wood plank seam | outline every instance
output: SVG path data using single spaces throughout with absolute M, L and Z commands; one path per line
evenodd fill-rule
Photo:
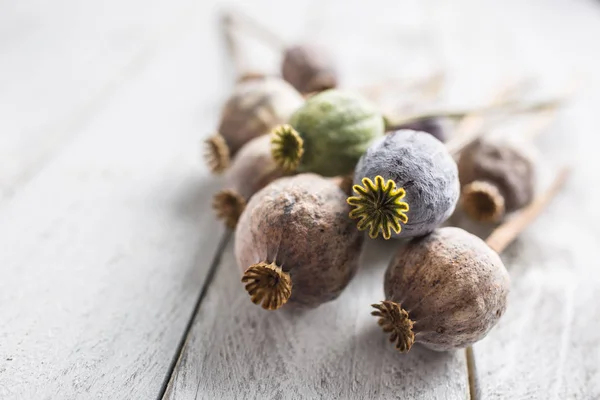
M 158 400 L 163 400 L 174 375 L 177 366 L 185 348 L 190 332 L 203 300 L 214 279 L 214 277 L 221 263 L 222 256 L 227 246 L 233 235 L 233 231 L 227 230 L 223 235 L 218 245 L 212 260 L 204 283 L 200 289 L 198 297 L 191 312 L 187 323 L 182 334 L 181 339 L 175 351 L 157 397 Z
M 176 34 L 184 35 L 186 28 L 193 22 L 194 10 L 198 7 L 195 3 L 192 7 L 188 7 L 173 21 L 158 29 L 153 36 L 149 38 L 139 51 L 131 57 L 130 61 L 120 70 L 111 77 L 100 89 L 97 94 L 76 109 L 68 119 L 49 128 L 49 139 L 42 143 L 36 144 L 39 149 L 36 158 L 17 175 L 16 179 L 3 187 L 0 196 L 0 204 L 4 201 L 11 199 L 16 193 L 19 187 L 24 185 L 33 178 L 47 165 L 66 143 L 70 139 L 76 136 L 101 108 L 109 102 L 113 95 L 117 93 L 119 88 L 147 66 L 160 49 L 160 44 L 166 40 L 171 45 L 175 39 Z M 182 23 L 187 19 L 186 23 Z
M 474 354 L 473 348 L 474 347 L 470 346 L 465 349 L 465 354 L 469 387 L 469 395 L 471 400 L 481 400 L 481 394 L 478 375 L 477 374 L 477 369 Z

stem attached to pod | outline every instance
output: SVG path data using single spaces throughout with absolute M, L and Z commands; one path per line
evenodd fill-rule
M 298 166 L 302 158 L 304 151 L 304 143 L 298 132 L 291 126 L 286 124 L 285 124 L 277 127 L 271 132 L 272 154 L 273 158 L 280 168 L 284 169 L 286 171 L 294 171 Z
M 497 222 L 502 218 L 505 212 L 505 200 L 497 186 L 485 181 L 475 181 L 468 184 L 463 187 L 461 200 L 463 208 L 468 215 L 474 220 L 482 222 Z
M 221 173 L 230 166 L 230 153 L 229 148 L 224 138 L 218 133 L 205 140 L 205 149 L 204 156 L 207 164 L 213 173 Z
M 260 304 L 265 310 L 276 310 L 285 304 L 291 296 L 292 282 L 289 274 L 283 271 L 275 262 L 268 264 L 265 261 L 260 263 L 254 264 L 247 268 L 241 280 L 245 284 L 245 288 L 250 296 L 253 303 Z
M 382 176 L 377 175 L 374 182 L 367 177 L 362 179 L 363 186 L 354 184 L 353 189 L 357 196 L 348 197 L 347 203 L 355 208 L 349 213 L 349 217 L 356 219 L 360 219 L 357 224 L 358 230 L 364 230 L 369 229 L 369 236 L 374 239 L 381 233 L 384 239 L 390 239 L 392 229 L 396 234 L 400 233 L 402 228 L 401 223 L 405 224 L 409 221 L 406 214 L 409 210 L 408 203 L 401 201 L 405 195 L 405 189 L 396 187 L 394 180 L 389 179 L 385 182 Z
M 377 311 L 372 311 L 371 315 L 379 317 L 378 323 L 382 328 L 385 333 L 390 333 L 390 342 L 395 342 L 396 349 L 403 353 L 409 351 L 415 341 L 415 337 L 413 329 L 414 321 L 411 320 L 407 311 L 402 308 L 400 304 L 390 301 L 383 301 L 379 304 L 373 304 L 372 306 Z

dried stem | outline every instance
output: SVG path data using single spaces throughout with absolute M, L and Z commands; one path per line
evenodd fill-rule
M 285 272 L 274 262 L 270 264 L 262 262 L 250 266 L 245 272 L 241 280 L 245 284 L 245 288 L 249 294 L 253 303 L 260 304 L 265 310 L 276 310 L 285 304 L 291 296 L 292 282 L 289 274 Z
M 563 187 L 568 177 L 570 170 L 567 168 L 562 168 L 550 187 L 543 194 L 539 196 L 528 206 L 520 211 L 515 217 L 504 223 L 494 230 L 487 239 L 486 242 L 492 249 L 499 253 L 503 251 L 545 208 L 554 197 Z
M 489 106 L 493 107 L 510 105 L 514 103 L 514 99 L 524 92 L 529 89 L 531 85 L 531 81 L 518 81 L 511 83 L 506 83 L 500 86 L 500 88 L 496 90 L 491 99 Z M 479 131 L 483 128 L 485 121 L 485 115 L 480 111 L 476 111 L 467 115 L 461 120 L 456 128 L 455 133 L 456 137 L 469 136 L 475 131 Z
M 386 127 L 403 125 L 430 118 L 440 118 L 457 119 L 466 118 L 473 114 L 481 115 L 492 114 L 496 112 L 509 110 L 516 113 L 529 113 L 541 111 L 551 108 L 557 107 L 565 100 L 562 98 L 543 99 L 538 102 L 506 102 L 501 104 L 491 105 L 469 109 L 441 110 L 437 110 L 406 115 L 400 118 L 395 119 L 389 116 L 385 116 Z M 479 124 L 472 123 L 468 129 L 447 145 L 452 148 L 452 152 L 463 148 L 479 137 L 481 130 Z
M 215 195 L 213 199 L 213 208 L 215 211 L 217 218 L 221 219 L 225 222 L 226 227 L 233 230 L 236 227 L 238 220 L 246 206 L 246 200 L 240 194 L 233 190 L 222 190 Z
M 229 167 L 230 161 L 230 153 L 229 148 L 223 136 L 217 133 L 205 140 L 205 147 L 204 156 L 209 169 L 214 173 L 221 173 Z
M 358 194 L 347 198 L 347 203 L 355 208 L 349 213 L 349 217 L 356 219 L 360 219 L 357 224 L 357 228 L 362 231 L 363 230 L 369 229 L 369 236 L 374 239 L 381 233 L 384 239 L 390 239 L 392 230 L 398 234 L 401 232 L 401 223 L 405 224 L 409 221 L 406 214 L 409 210 L 409 204 L 402 201 L 405 195 L 405 190 L 402 188 L 396 188 L 396 183 L 391 179 L 384 181 L 383 176 L 377 175 L 373 183 L 370 178 L 366 177 L 362 179 L 363 186 L 357 185 L 353 185 L 353 190 Z
M 376 100 L 380 98 L 385 90 L 393 89 L 394 91 L 409 92 L 417 91 L 425 93 L 429 95 L 437 94 L 440 89 L 445 78 L 445 75 L 443 71 L 439 71 L 434 74 L 419 79 L 397 78 L 389 78 L 379 82 L 361 87 L 357 88 L 358 92 L 372 100 Z
M 277 127 L 271 132 L 272 154 L 273 158 L 279 167 L 287 171 L 294 171 L 298 166 L 304 153 L 303 140 L 295 129 L 289 125 L 285 124 Z
M 250 70 L 247 66 L 247 62 L 240 48 L 239 40 L 236 36 L 234 31 L 237 24 L 233 14 L 230 12 L 226 12 L 222 15 L 221 22 L 222 30 L 225 40 L 228 52 L 233 62 L 235 71 L 238 76 L 237 81 L 239 83 L 255 79 L 265 78 L 265 73 Z
M 482 135 L 484 126 L 486 119 L 485 110 L 481 110 L 465 115 L 459 123 L 455 130 L 454 137 L 447 145 L 450 152 L 453 156 L 457 155 L 466 147 Z M 514 97 L 521 93 L 530 86 L 530 81 L 521 81 L 516 83 L 507 85 L 502 85 L 493 96 L 488 108 L 507 107 L 515 104 Z M 534 104 L 534 108 L 539 106 L 539 104 Z
M 474 181 L 464 186 L 461 195 L 461 200 L 463 208 L 468 215 L 474 220 L 482 222 L 496 222 L 501 219 L 505 212 L 505 201 L 497 186 L 491 183 L 484 181 Z
M 372 306 L 377 311 L 372 311 L 371 315 L 379 317 L 378 323 L 382 328 L 385 333 L 390 333 L 390 342 L 396 342 L 395 348 L 401 352 L 408 352 L 414 343 L 415 339 L 413 328 L 414 322 L 410 319 L 407 311 L 403 309 L 400 304 L 390 301 L 383 301 L 379 304 L 373 304 Z
M 557 103 L 542 109 L 534 118 L 532 122 L 525 130 L 523 137 L 526 140 L 533 140 L 543 132 L 557 119 L 560 103 Z M 573 78 L 567 83 L 562 91 L 562 97 L 566 99 L 572 96 L 578 89 L 581 85 L 581 81 L 578 77 Z
M 229 11 L 228 16 L 230 19 L 231 23 L 241 30 L 245 30 L 250 34 L 258 38 L 266 43 L 270 46 L 280 51 L 284 51 L 287 47 L 287 44 L 275 33 L 271 31 L 251 17 L 238 10 L 236 11 Z

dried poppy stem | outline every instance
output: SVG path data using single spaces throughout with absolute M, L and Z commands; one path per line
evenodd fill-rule
M 564 97 L 548 98 L 538 102 L 520 102 L 510 101 L 469 109 L 441 110 L 437 110 L 407 115 L 397 118 L 390 116 L 386 116 L 386 127 L 393 126 L 403 125 L 430 118 L 441 118 L 455 119 L 473 118 L 467 127 L 460 129 L 464 133 L 459 135 L 448 144 L 452 152 L 461 149 L 476 139 L 481 133 L 479 118 L 481 115 L 481 121 L 484 122 L 484 116 L 499 111 L 509 110 L 516 113 L 530 113 L 542 111 L 560 106 L 564 101 Z M 477 120 L 473 119 L 475 115 L 479 116 Z
M 362 94 L 373 101 L 378 100 L 386 89 L 393 88 L 394 91 L 410 92 L 415 91 L 420 92 L 424 95 L 424 100 L 438 94 L 442 86 L 445 79 L 445 75 L 444 71 L 437 71 L 437 72 L 429 76 L 417 79 L 411 79 L 391 78 L 372 84 L 357 88 Z
M 561 104 L 558 103 L 550 106 L 543 110 L 530 126 L 526 129 L 525 138 L 529 140 L 533 140 L 540 134 L 546 130 L 556 119 L 558 115 L 558 109 Z M 582 81 L 576 77 L 574 77 L 566 84 L 561 97 L 567 98 L 572 97 L 582 84 Z
M 538 113 L 542 112 L 545 117 L 538 120 L 532 127 L 528 129 L 528 137 L 532 139 L 545 129 L 548 125 L 554 121 L 556 110 L 568 100 L 575 92 L 582 82 L 578 79 L 574 78 L 569 81 L 563 91 L 559 94 L 553 97 L 530 103 L 524 105 L 512 100 L 504 101 L 510 96 L 514 96 L 519 90 L 523 91 L 530 86 L 530 82 L 526 82 L 512 87 L 508 87 L 498 93 L 492 103 L 490 111 L 494 108 L 494 103 L 504 103 L 504 109 L 509 112 L 530 113 Z M 483 109 L 478 112 L 468 115 L 464 118 L 456 129 L 456 140 L 449 143 L 451 153 L 456 155 L 465 147 L 477 139 L 482 133 L 486 120 L 485 115 L 487 110 Z
M 227 15 L 231 25 L 238 29 L 245 30 L 249 33 L 257 37 L 272 47 L 282 51 L 286 49 L 287 43 L 283 40 L 275 33 L 264 26 L 251 17 L 240 11 L 236 10 L 237 11 L 229 11 Z
M 491 249 L 498 253 L 502 252 L 546 207 L 563 186 L 568 176 L 568 169 L 563 168 L 554 181 L 550 188 L 543 194 L 511 220 L 506 222 L 498 228 L 487 238 L 486 243 Z M 390 334 L 390 341 L 396 343 L 396 348 L 401 352 L 409 351 L 415 341 L 415 333 L 413 328 L 415 321 L 411 319 L 408 311 L 403 308 L 401 304 L 387 300 L 371 306 L 375 309 L 371 314 L 379 318 L 378 323 L 382 328 L 384 332 Z
M 493 231 L 485 242 L 493 249 L 499 253 L 503 251 L 545 208 L 555 196 L 563 187 L 570 173 L 570 169 L 564 166 L 555 178 L 552 184 L 543 194 L 539 196 L 528 206 L 521 211 L 515 217 L 504 223 Z
M 247 61 L 242 52 L 239 45 L 239 42 L 234 32 L 237 24 L 236 19 L 231 12 L 225 12 L 221 18 L 221 25 L 227 48 L 231 59 L 232 59 L 237 76 L 238 74 L 237 82 L 241 82 L 253 79 L 262 78 L 266 75 L 262 73 L 249 70 L 247 66 Z
M 494 230 L 487 238 L 486 242 L 496 253 L 501 253 L 541 212 L 561 189 L 564 185 L 570 172 L 568 168 L 563 167 L 553 182 L 549 189 L 535 200 L 517 216 Z M 473 347 L 469 346 L 466 350 L 467 361 L 470 365 L 469 369 L 475 370 L 475 360 Z M 476 380 L 471 381 L 471 375 L 476 376 L 470 373 L 469 383 L 471 392 L 475 392 L 478 389 Z
M 485 113 L 486 109 L 483 109 L 463 115 L 455 131 L 455 137 L 447 144 L 451 154 L 456 155 L 465 147 L 467 146 L 480 136 L 486 120 Z M 530 81 L 522 81 L 511 84 L 505 84 L 500 87 L 493 96 L 488 108 L 500 107 L 509 105 L 514 102 L 514 98 L 527 89 L 530 85 Z

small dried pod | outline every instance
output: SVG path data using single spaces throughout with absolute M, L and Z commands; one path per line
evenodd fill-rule
M 251 196 L 271 182 L 287 174 L 277 166 L 271 155 L 271 144 L 269 135 L 263 135 L 253 139 L 242 147 L 234 159 L 231 168 L 227 170 L 225 188 L 215 195 L 213 201 L 213 207 L 218 218 L 222 220 L 229 229 L 235 229 L 239 218 Z
M 304 94 L 314 92 L 319 92 L 336 87 L 338 82 L 337 73 L 335 69 L 333 61 L 326 49 L 319 45 L 315 44 L 298 44 L 286 48 L 284 52 L 282 64 L 282 75 L 284 79 L 295 87 L 300 92 Z
M 484 138 L 480 138 L 464 149 L 461 153 L 458 163 L 459 175 L 461 186 L 461 205 L 467 215 L 475 220 L 483 222 L 497 222 L 507 213 L 523 208 L 533 200 L 535 189 L 535 168 L 530 152 L 525 151 L 508 142 Z
M 238 223 L 235 238 L 235 253 L 238 264 L 243 272 L 242 281 L 253 302 L 268 310 L 275 310 L 286 304 L 308 308 L 312 308 L 337 298 L 356 273 L 363 237 L 354 227 L 348 216 L 348 207 L 345 201 L 346 196 L 334 180 L 321 177 L 315 174 L 301 174 L 296 176 L 281 178 L 269 184 L 251 198 Z
M 425 132 L 430 134 L 443 143 L 447 142 L 449 138 L 447 122 L 443 118 L 435 117 L 425 117 L 427 118 L 418 119 L 410 122 L 397 125 L 388 126 L 385 130 L 390 131 L 402 130 L 406 129 Z
M 416 341 L 433 350 L 444 351 L 468 346 L 482 339 L 496 324 L 505 311 L 510 282 L 508 273 L 498 254 L 479 238 L 459 228 L 445 226 L 424 237 L 414 239 L 399 249 L 387 268 L 384 279 L 385 301 L 374 305 L 373 315 L 379 318 L 378 322 L 384 332 L 390 334 L 390 340 L 400 352 L 408 351 Z
M 357 226 L 359 230 L 369 230 L 369 236 L 374 239 L 381 233 L 384 239 L 416 237 L 430 233 L 449 217 L 454 210 L 459 197 L 459 184 L 457 166 L 445 145 L 428 133 L 410 130 L 400 130 L 391 133 L 375 141 L 361 158 L 356 168 L 353 189 L 356 195 L 348 198 L 348 202 L 353 208 L 349 216 L 358 220 Z
M 291 114 L 303 104 L 304 100 L 300 94 L 288 83 L 277 77 L 264 77 L 244 80 L 236 86 L 233 93 L 226 103 L 222 111 L 221 118 L 217 133 L 206 140 L 205 157 L 211 171 L 218 173 L 222 172 L 228 168 L 231 160 L 244 144 L 256 137 L 266 134 L 274 127 L 287 121 Z
M 360 95 L 335 89 L 331 89 L 308 98 L 304 104 L 290 117 L 289 124 L 277 126 L 271 134 L 273 145 L 273 157 L 282 168 L 302 172 L 312 172 L 329 177 L 349 174 L 353 172 L 357 162 L 373 140 L 384 135 L 384 122 L 382 116 L 374 105 Z

